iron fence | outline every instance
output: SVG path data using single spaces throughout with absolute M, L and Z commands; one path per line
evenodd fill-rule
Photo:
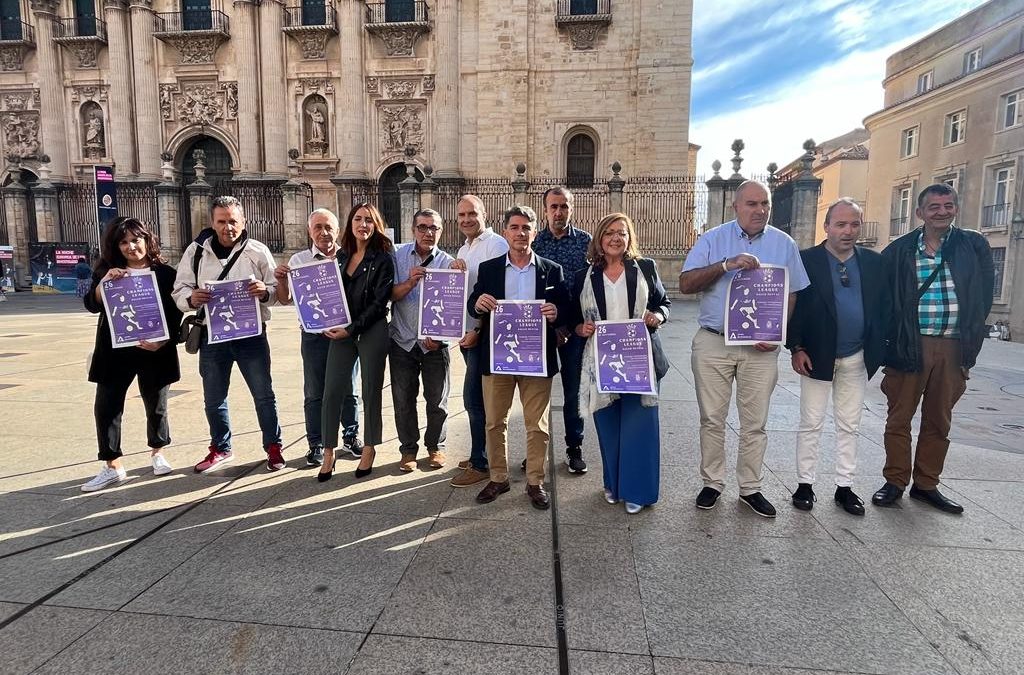
M 366 23 L 371 24 L 402 22 L 429 22 L 429 17 L 427 3 L 423 0 L 391 0 L 387 2 L 370 3 L 366 4 L 367 12 Z
M 901 216 L 890 219 L 890 238 L 894 238 L 900 236 L 909 232 L 909 228 L 910 222 L 908 216 Z
M 611 15 L 611 0 L 557 0 L 556 17 L 561 18 L 577 16 Z
M 97 222 L 95 185 L 90 183 L 57 184 L 56 191 L 58 206 L 58 222 L 62 241 L 87 242 L 98 248 L 100 235 Z M 116 183 L 116 192 L 118 215 L 136 218 L 146 224 L 155 235 L 159 238 L 159 213 L 156 194 L 153 184 L 145 183 Z
M 0 246 L 6 246 L 10 245 L 9 235 L 7 225 L 6 205 L 5 202 L 6 197 L 4 197 L 0 193 Z
M 335 8 L 331 4 L 304 5 L 284 7 L 285 19 L 284 28 L 297 28 L 305 26 L 326 26 L 337 27 Z
M 282 253 L 285 249 L 285 226 L 284 207 L 281 188 L 282 180 L 237 180 L 210 180 L 212 188 L 210 199 L 203 208 L 208 208 L 214 198 L 222 196 L 233 196 L 241 203 L 249 236 L 265 245 L 274 253 Z M 192 230 L 191 201 L 188 188 L 181 189 L 179 215 L 182 246 L 183 250 L 195 237 Z M 310 185 L 303 183 L 302 188 L 307 204 L 306 213 L 310 212 L 312 207 L 312 189 Z
M 690 176 L 652 176 L 628 178 L 623 191 L 623 211 L 633 219 L 637 230 L 637 239 L 641 252 L 647 255 L 679 255 L 689 251 L 693 246 L 706 221 L 708 198 L 705 180 Z
M 69 18 L 62 18 L 54 21 L 55 37 L 61 38 L 84 37 L 96 37 L 106 42 L 107 37 L 105 21 L 94 16 L 81 16 Z
M 1007 203 L 1000 204 L 988 205 L 983 208 L 982 229 L 999 228 L 1007 228 L 1010 222 L 1011 205 Z
M 34 29 L 31 25 L 16 18 L 5 17 L 0 20 L 0 43 L 7 42 L 35 44 L 34 33 Z
M 879 222 L 875 221 L 864 221 L 862 225 L 859 237 L 857 243 L 872 245 L 878 242 L 878 238 Z
M 215 9 L 200 9 L 177 12 L 164 12 L 156 13 L 156 33 L 176 33 L 192 31 L 216 31 L 225 34 L 230 33 L 228 16 L 222 11 Z

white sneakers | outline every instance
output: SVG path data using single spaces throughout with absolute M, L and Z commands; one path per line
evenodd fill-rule
M 100 490 L 111 485 L 120 483 L 127 480 L 127 474 L 123 467 L 114 469 L 116 468 L 105 466 L 93 479 L 81 486 L 82 492 L 92 492 Z
M 152 466 L 154 475 L 161 476 L 171 473 L 173 469 L 169 463 L 164 457 L 162 453 L 160 453 L 152 456 Z
M 94 492 L 110 486 L 122 483 L 129 479 L 123 466 L 115 469 L 106 465 L 94 478 L 81 486 L 82 492 Z M 154 476 L 163 476 L 171 473 L 173 469 L 162 453 L 152 456 L 152 467 Z

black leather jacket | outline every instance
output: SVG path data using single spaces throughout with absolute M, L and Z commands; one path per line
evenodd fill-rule
M 390 253 L 377 250 L 367 250 L 361 262 L 350 279 L 345 274 L 350 255 L 342 251 L 338 252 L 337 261 L 342 273 L 348 307 L 352 322 L 347 329 L 350 336 L 355 337 L 379 321 L 387 319 L 395 272 L 394 261 Z
M 975 231 L 953 227 L 942 247 L 942 255 L 948 268 L 952 273 L 958 304 L 958 321 L 962 354 L 962 368 L 974 367 L 986 335 L 985 324 L 993 302 L 994 270 L 990 247 L 985 237 Z M 882 253 L 889 275 L 889 285 L 892 290 L 892 316 L 884 365 L 906 372 L 919 372 L 922 366 L 918 308 L 918 290 L 920 286 L 917 275 L 916 260 L 920 227 L 890 243 Z

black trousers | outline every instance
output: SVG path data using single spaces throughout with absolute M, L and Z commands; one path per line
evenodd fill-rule
M 122 381 L 111 383 L 98 383 L 94 406 L 94 415 L 96 424 L 98 445 L 98 458 L 102 461 L 111 461 L 122 456 L 121 439 L 122 418 L 126 394 L 133 379 L 127 379 Z M 167 412 L 167 397 L 170 384 L 155 388 L 140 376 L 139 389 L 146 410 L 148 446 L 152 448 L 161 448 L 170 444 L 170 440 Z

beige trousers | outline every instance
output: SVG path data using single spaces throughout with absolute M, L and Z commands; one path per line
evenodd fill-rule
M 524 413 L 524 419 L 527 435 L 527 481 L 529 485 L 543 485 L 545 474 L 545 462 L 549 437 L 549 405 L 553 378 L 504 375 L 491 375 L 482 377 L 486 425 L 486 438 L 490 477 L 492 482 L 503 482 L 508 480 L 507 438 L 507 426 L 514 393 L 517 386 Z

